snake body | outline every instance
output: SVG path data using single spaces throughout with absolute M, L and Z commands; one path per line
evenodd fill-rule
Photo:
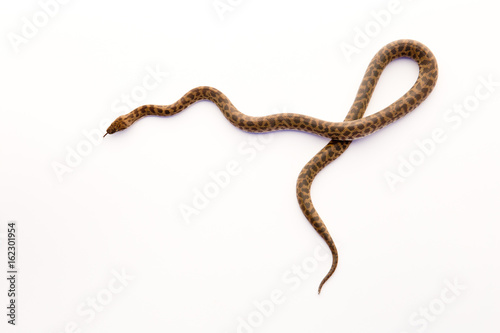
M 343 122 L 331 122 L 304 115 L 292 113 L 283 113 L 259 117 L 255 117 L 243 114 L 234 106 L 224 94 L 215 88 L 204 86 L 192 89 L 176 102 L 170 105 L 143 105 L 125 115 L 119 116 L 109 127 L 106 134 L 111 134 L 125 129 L 141 118 L 149 115 L 170 116 L 179 113 L 195 102 L 205 100 L 215 103 L 229 122 L 244 131 L 258 133 L 282 130 L 295 130 L 312 133 L 332 140 L 314 156 L 304 167 L 299 175 L 296 188 L 297 198 L 301 209 L 304 215 L 328 246 L 333 256 L 333 261 L 330 269 L 318 288 L 318 294 L 323 285 L 335 271 L 338 261 L 338 254 L 334 243 L 326 227 L 313 205 L 310 194 L 311 186 L 315 177 L 321 170 L 338 157 L 348 148 L 352 140 L 362 138 L 375 132 L 409 113 L 425 100 L 434 88 L 438 75 L 437 63 L 433 54 L 425 45 L 413 40 L 398 40 L 384 46 L 372 59 L 366 71 L 353 104 Z M 408 92 L 390 105 L 379 112 L 363 118 L 365 112 L 376 85 L 385 67 L 392 61 L 399 58 L 410 58 L 416 61 L 419 67 L 419 72 L 417 80 Z

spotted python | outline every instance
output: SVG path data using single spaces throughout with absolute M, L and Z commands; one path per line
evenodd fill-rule
M 314 156 L 304 167 L 299 175 L 296 186 L 297 199 L 303 214 L 327 244 L 333 256 L 333 260 L 330 270 L 321 282 L 318 289 L 319 294 L 324 283 L 329 279 L 336 269 L 338 261 L 338 255 L 336 247 L 324 223 L 313 206 L 310 193 L 312 183 L 317 174 L 325 167 L 341 155 L 349 146 L 352 140 L 362 138 L 375 132 L 409 113 L 425 100 L 434 88 L 438 75 L 437 63 L 433 54 L 425 45 L 413 40 L 398 40 L 385 45 L 372 59 L 366 71 L 353 104 L 343 122 L 331 122 L 304 115 L 291 113 L 282 113 L 259 117 L 249 116 L 239 112 L 236 108 L 223 93 L 212 87 L 203 86 L 195 88 L 186 93 L 180 100 L 170 105 L 143 105 L 125 115 L 120 116 L 112 122 L 104 136 L 126 129 L 136 121 L 148 115 L 169 116 L 179 113 L 195 102 L 205 100 L 215 103 L 229 122 L 243 131 L 258 133 L 282 130 L 294 130 L 312 133 L 332 140 Z M 385 67 L 392 61 L 399 58 L 410 58 L 417 62 L 419 69 L 418 78 L 409 91 L 389 106 L 376 113 L 369 116 L 363 117 L 375 87 Z

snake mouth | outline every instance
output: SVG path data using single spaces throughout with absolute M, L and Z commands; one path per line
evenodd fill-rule
M 111 125 L 107 128 L 106 133 L 107 134 L 112 134 L 118 131 L 116 129 L 114 126 Z
M 125 123 L 121 118 L 121 116 L 119 117 L 111 123 L 111 125 L 107 128 L 105 136 L 108 134 L 112 134 L 125 129 L 127 127 Z
M 103 137 L 107 136 L 106 135 L 115 133 L 117 131 L 115 127 L 111 125 L 107 128 L 106 132 Z

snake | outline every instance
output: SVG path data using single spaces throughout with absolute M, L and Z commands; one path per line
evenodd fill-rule
M 310 194 L 313 181 L 320 171 L 346 151 L 353 140 L 363 138 L 381 129 L 408 114 L 424 101 L 435 87 L 438 75 L 438 66 L 434 55 L 426 46 L 417 41 L 409 39 L 400 39 L 387 44 L 378 51 L 369 63 L 353 103 L 343 122 L 331 122 L 296 113 L 281 113 L 265 116 L 250 116 L 239 111 L 222 92 L 212 87 L 206 86 L 197 87 L 187 92 L 175 103 L 168 105 L 141 105 L 129 113 L 116 118 L 107 129 L 104 136 L 126 129 L 138 120 L 146 116 L 171 116 L 179 113 L 194 103 L 203 100 L 213 102 L 231 124 L 246 132 L 259 133 L 286 130 L 293 130 L 310 133 L 330 139 L 327 145 L 320 150 L 300 171 L 296 185 L 296 195 L 302 213 L 328 246 L 332 255 L 332 263 L 330 269 L 318 287 L 318 295 L 324 284 L 335 272 L 338 262 L 338 252 L 334 242 L 325 224 L 314 207 Z M 401 97 L 385 108 L 371 115 L 363 117 L 378 81 L 383 71 L 390 62 L 400 58 L 410 58 L 418 64 L 418 76 L 412 87 Z

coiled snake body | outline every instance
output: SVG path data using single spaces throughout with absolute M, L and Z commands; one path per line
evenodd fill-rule
M 215 103 L 230 123 L 244 131 L 253 132 L 266 132 L 282 130 L 296 130 L 312 133 L 332 140 L 314 156 L 304 167 L 299 175 L 296 188 L 297 198 L 301 209 L 306 218 L 328 245 L 334 258 L 330 269 L 318 288 L 318 294 L 324 283 L 328 280 L 335 270 L 338 262 L 338 254 L 334 243 L 325 225 L 313 206 L 310 194 L 311 185 L 316 175 L 326 166 L 342 154 L 349 146 L 352 140 L 361 138 L 373 133 L 409 113 L 425 100 L 435 86 L 438 74 L 437 63 L 433 54 L 427 47 L 420 43 L 412 40 L 399 40 L 388 44 L 379 51 L 370 62 L 360 86 L 353 104 L 343 122 L 330 122 L 299 114 L 283 113 L 260 117 L 249 116 L 238 111 L 225 95 L 215 88 L 203 86 L 195 88 L 188 92 L 178 101 L 170 105 L 147 105 L 141 106 L 129 113 L 118 117 L 109 127 L 106 134 L 111 134 L 126 128 L 142 117 L 150 115 L 170 116 L 178 113 L 197 101 L 206 100 Z M 410 58 L 416 61 L 419 67 L 419 75 L 412 88 L 392 104 L 377 113 L 363 118 L 364 113 L 383 70 L 392 60 L 403 57 Z

